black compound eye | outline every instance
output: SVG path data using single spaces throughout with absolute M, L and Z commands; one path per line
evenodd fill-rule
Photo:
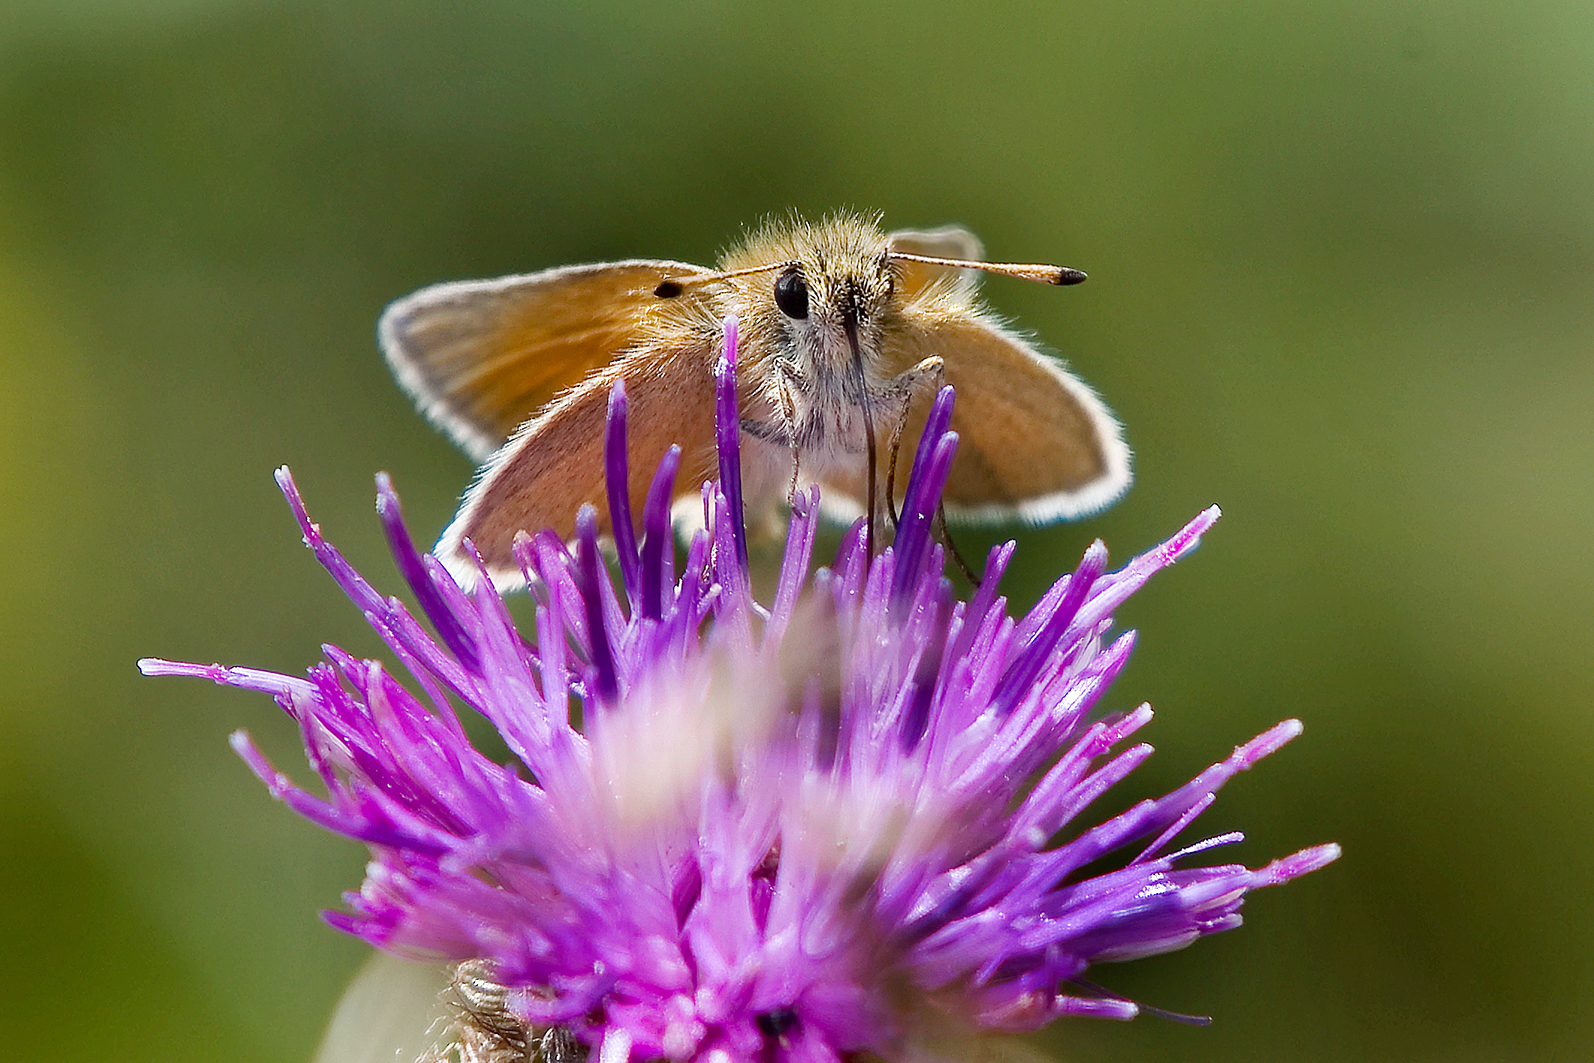
M 794 266 L 784 271 L 775 281 L 773 293 L 776 304 L 785 315 L 794 319 L 807 319 L 809 312 L 809 292 L 800 267 Z

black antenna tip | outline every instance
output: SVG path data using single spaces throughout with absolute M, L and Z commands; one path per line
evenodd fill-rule
M 1063 267 L 1058 270 L 1057 278 L 1054 283 L 1060 286 L 1065 286 L 1079 284 L 1087 279 L 1087 274 L 1080 270 Z
M 654 295 L 660 298 L 669 299 L 679 296 L 682 292 L 683 288 L 681 284 L 672 280 L 667 280 L 660 283 L 654 290 Z

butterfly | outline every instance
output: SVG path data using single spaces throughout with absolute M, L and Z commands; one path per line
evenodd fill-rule
M 1053 284 L 1077 284 L 1086 275 L 1064 267 L 984 262 L 979 240 L 961 228 L 884 232 L 877 217 L 842 212 L 814 223 L 795 218 L 771 221 L 750 233 L 713 268 L 676 261 L 633 259 L 426 287 L 391 304 L 380 319 L 379 341 L 394 375 L 427 416 L 482 466 L 435 552 L 467 588 L 478 580 L 467 539 L 501 589 L 523 582 L 511 548 L 517 534 L 549 527 L 568 538 L 579 506 L 592 503 L 607 527 L 602 439 L 610 390 L 623 379 L 629 405 L 630 498 L 638 514 L 658 462 L 672 444 L 682 447 L 677 508 L 694 506 L 698 485 L 714 470 L 714 375 L 728 315 L 739 321 L 738 385 L 744 501 L 750 518 L 771 516 L 806 483 L 819 483 L 827 511 L 846 520 L 867 515 L 869 531 L 892 520 L 891 486 L 903 483 L 932 399 L 943 382 L 957 389 L 952 426 L 961 439 L 943 499 L 953 520 L 1043 523 L 1086 516 L 1117 500 L 1130 484 L 1130 455 L 1118 421 L 1089 386 L 981 306 L 976 283 L 982 271 Z

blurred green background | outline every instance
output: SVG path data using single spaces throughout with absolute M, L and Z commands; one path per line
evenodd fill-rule
M 1097 534 L 1125 559 L 1216 500 L 1227 514 L 1198 555 L 1156 581 L 1120 615 L 1143 639 L 1110 703 L 1153 702 L 1158 754 L 1119 799 L 1171 787 L 1283 716 L 1304 718 L 1305 737 L 1228 788 L 1204 825 L 1247 829 L 1250 864 L 1323 840 L 1343 842 L 1341 864 L 1248 902 L 1248 926 L 1169 957 L 1094 972 L 1114 989 L 1166 1008 L 1215 1014 L 1212 1027 L 1066 1022 L 1047 1041 L 1066 1060 L 1586 1060 L 1594 1049 L 1594 813 L 1594 551 L 1594 9 L 1585 2 L 1077 3 L 864 5 L 423 3 L 7 0 L 0 9 L 0 480 L 11 563 L 0 587 L 0 1024 L 11 1059 L 304 1061 L 363 950 L 315 919 L 358 882 L 364 851 L 305 826 L 272 800 L 226 748 L 227 732 L 245 726 L 302 779 L 292 727 L 266 699 L 135 673 L 142 654 L 303 670 L 325 639 L 371 654 L 380 648 L 303 549 L 269 474 L 288 462 L 331 537 L 382 586 L 396 586 L 371 509 L 373 472 L 392 472 L 420 537 L 442 528 L 471 467 L 411 411 L 375 353 L 372 327 L 384 302 L 427 282 L 636 255 L 704 261 L 768 211 L 879 207 L 892 227 L 966 223 L 998 258 L 1058 260 L 1090 271 L 1090 283 L 1064 292 L 991 279 L 988 299 L 1065 354 L 1121 415 L 1137 455 L 1137 484 L 1122 505 L 1086 523 L 1023 533 L 1011 595 L 1026 604 Z

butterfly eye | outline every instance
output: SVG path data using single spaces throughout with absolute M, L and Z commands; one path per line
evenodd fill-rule
M 776 304 L 785 315 L 794 319 L 807 319 L 809 312 L 809 292 L 800 267 L 794 266 L 784 271 L 775 281 L 773 293 Z

